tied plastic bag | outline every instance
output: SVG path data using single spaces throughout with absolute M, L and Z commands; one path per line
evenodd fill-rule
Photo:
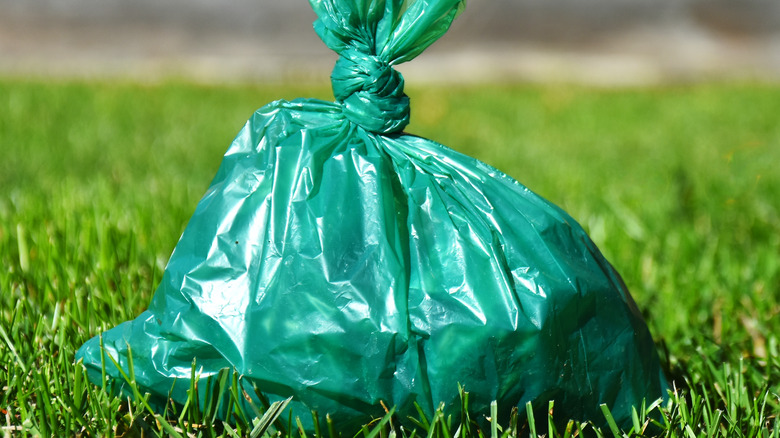
M 358 426 L 383 413 L 380 402 L 396 407 L 402 418 L 415 412 L 415 401 L 429 416 L 441 401 L 458 410 L 458 383 L 471 393 L 470 406 L 476 412 L 487 413 L 490 402 L 496 399 L 504 419 L 511 408 L 531 402 L 541 408 L 554 399 L 556 411 L 569 418 L 604 421 L 598 404 L 606 403 L 619 423 L 628 424 L 632 405 L 662 397 L 666 386 L 649 332 L 620 278 L 577 223 L 564 212 L 499 171 L 434 142 L 403 133 L 410 114 L 402 76 L 391 66 L 414 58 L 446 31 L 464 3 L 457 0 L 310 0 L 319 18 L 314 27 L 325 43 L 341 55 L 331 76 L 336 103 L 309 99 L 273 102 L 257 111 L 231 144 L 213 181 L 176 246 L 147 312 L 102 334 L 88 341 L 78 352 L 94 382 L 101 382 L 102 367 L 121 389 L 123 379 L 113 360 L 127 375 L 131 353 L 136 383 L 156 400 L 186 401 L 194 359 L 201 383 L 226 367 L 240 374 L 245 388 L 256 387 L 272 401 L 293 396 L 292 411 L 306 422 L 312 409 L 329 416 L 341 428 Z

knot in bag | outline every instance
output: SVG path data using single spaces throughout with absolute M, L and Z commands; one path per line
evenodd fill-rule
M 351 121 L 374 133 L 389 134 L 401 131 L 408 125 L 410 118 L 409 98 L 403 93 L 404 81 L 402 75 L 385 62 L 375 56 L 366 54 L 354 49 L 346 49 L 340 53 L 340 57 L 336 63 L 331 76 L 333 90 L 336 101 L 342 103 L 345 116 Z

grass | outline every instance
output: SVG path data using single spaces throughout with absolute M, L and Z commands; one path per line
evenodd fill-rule
M 676 389 L 668 403 L 638 407 L 632 430 L 598 429 L 586 423 L 570 422 L 551 405 L 551 422 L 542 424 L 521 407 L 511 417 L 478 424 L 465 394 L 461 418 L 415 417 L 402 430 L 390 414 L 357 433 L 367 437 L 530 436 L 617 436 L 654 433 L 661 436 L 780 437 L 780 171 L 780 86 L 768 84 L 705 84 L 630 89 L 604 90 L 562 86 L 489 85 L 485 86 L 410 88 L 413 121 L 407 131 L 434 139 L 492 164 L 567 210 L 586 228 L 604 253 L 622 274 L 644 314 Z M 88 338 L 136 315 L 145 309 L 179 235 L 211 179 L 229 142 L 254 109 L 276 98 L 331 97 L 327 86 L 202 86 L 178 82 L 148 85 L 110 82 L 68 82 L 0 79 L 0 288 L 0 436 L 81 435 L 260 436 L 271 433 L 305 436 L 279 406 L 258 406 L 255 412 L 238 413 L 232 426 L 213 420 L 216 399 L 203 409 L 196 405 L 170 406 L 163 415 L 151 411 L 140 392 L 133 400 L 115 398 L 86 381 L 81 366 L 73 363 L 74 351 Z M 233 402 L 242 398 L 236 376 L 226 373 L 213 380 Z M 334 438 L 353 435 L 322 424 L 315 435 Z

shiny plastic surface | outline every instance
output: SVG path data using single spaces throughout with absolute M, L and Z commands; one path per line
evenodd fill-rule
M 102 334 L 105 351 L 126 370 L 131 347 L 136 381 L 156 399 L 186 400 L 194 358 L 202 380 L 224 368 L 234 369 L 273 400 L 294 396 L 293 412 L 307 423 L 310 408 L 329 415 L 341 427 L 355 427 L 382 413 L 381 400 L 404 415 L 413 413 L 415 400 L 429 415 L 441 401 L 458 410 L 458 382 L 471 393 L 471 408 L 485 414 L 492 399 L 498 401 L 505 419 L 509 408 L 531 402 L 541 409 L 554 399 L 556 411 L 568 417 L 604 421 L 598 405 L 606 402 L 620 424 L 629 422 L 631 405 L 661 397 L 666 386 L 649 332 L 620 278 L 573 218 L 501 172 L 439 144 L 401 132 L 409 119 L 408 100 L 403 93 L 403 78 L 390 65 L 413 58 L 444 33 L 463 4 L 453 0 L 382 1 L 311 0 L 319 18 L 314 27 L 328 46 L 341 54 L 332 76 L 336 103 L 307 99 L 274 102 L 257 111 L 231 144 L 214 179 L 178 242 L 147 312 Z M 86 343 L 78 352 L 94 382 L 101 382 L 102 359 L 99 336 Z M 108 378 L 123 381 L 118 370 L 106 359 Z

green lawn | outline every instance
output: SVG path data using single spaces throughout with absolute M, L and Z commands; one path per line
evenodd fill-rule
M 583 225 L 624 278 L 644 314 L 678 392 L 669 404 L 654 408 L 655 419 L 665 436 L 780 436 L 780 248 L 780 84 L 705 84 L 610 90 L 560 86 L 506 85 L 410 88 L 413 121 L 406 131 L 433 139 L 496 166 L 568 211 Z M 149 85 L 108 82 L 70 82 L 0 79 L 0 282 L 0 435 L 96 435 L 154 433 L 214 436 L 250 433 L 252 422 L 201 428 L 208 417 L 191 409 L 155 419 L 139 400 L 128 402 L 106 396 L 101 389 L 85 383 L 80 367 L 73 364 L 74 351 L 90 337 L 145 310 L 180 233 L 212 178 L 230 141 L 253 111 L 273 99 L 303 97 L 331 98 L 328 86 L 203 86 L 177 82 Z M 500 433 L 523 436 L 546 425 L 528 424 L 522 411 L 517 419 L 499 419 Z M 446 428 L 426 426 L 418 434 L 447 437 Z M 610 436 L 615 432 L 574 424 L 574 430 Z

